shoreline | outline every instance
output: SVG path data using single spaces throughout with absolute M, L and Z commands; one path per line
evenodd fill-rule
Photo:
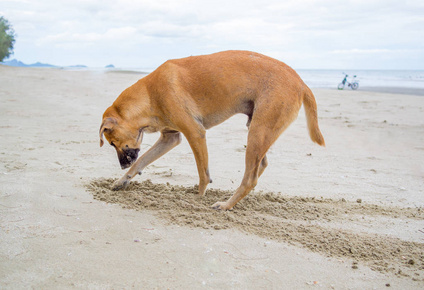
M 346 88 L 342 90 L 339 90 L 335 87 L 321 87 L 317 86 L 319 87 L 309 87 L 312 89 L 310 90 L 319 89 L 335 91 L 341 91 L 339 92 L 347 91 L 358 92 L 358 93 L 362 92 L 366 93 L 368 92 L 384 94 L 397 95 L 423 96 L 424 96 L 424 88 L 401 87 L 389 87 L 372 86 L 360 87 L 356 90 L 353 90 L 349 88 Z
M 369 86 L 365 87 L 359 87 L 357 91 L 372 92 L 392 94 L 410 95 L 419 96 L 424 96 L 424 88 L 420 88 L 402 87 L 374 87 Z

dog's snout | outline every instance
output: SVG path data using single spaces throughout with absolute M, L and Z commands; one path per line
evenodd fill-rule
M 133 163 L 137 160 L 140 149 L 124 148 L 121 153 L 118 153 L 118 156 L 120 164 L 122 169 L 126 169 L 127 168 Z
M 127 149 L 125 150 L 124 151 L 125 155 L 126 153 L 127 159 L 127 160 L 131 161 L 135 161 L 136 160 L 138 156 L 138 151 L 139 153 L 140 149 Z

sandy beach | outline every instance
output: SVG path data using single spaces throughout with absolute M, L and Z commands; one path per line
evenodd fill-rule
M 173 150 L 145 169 L 142 175 L 136 177 L 128 190 L 115 192 L 110 190 L 110 184 L 125 173 L 120 168 L 114 148 L 107 146 L 99 147 L 98 132 L 103 112 L 123 90 L 143 76 L 139 73 L 6 67 L 0 65 L 0 289 L 60 289 L 67 288 L 114 289 L 118 288 L 157 289 L 279 289 L 424 289 L 424 97 L 398 90 L 386 92 L 319 89 L 313 89 L 317 101 L 320 127 L 326 142 L 325 149 L 311 142 L 307 133 L 303 108 L 296 120 L 271 148 L 268 154 L 269 164 L 254 191 L 230 212 L 214 211 L 208 207 L 238 187 L 244 172 L 244 157 L 247 133 L 245 115 L 237 115 L 207 132 L 210 171 L 213 181 L 203 199 L 194 194 L 198 177 L 194 157 L 186 140 Z M 144 136 L 141 152 L 146 150 L 159 138 L 158 133 Z

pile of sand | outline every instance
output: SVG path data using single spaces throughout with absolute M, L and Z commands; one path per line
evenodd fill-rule
M 148 180 L 141 183 L 133 181 L 125 191 L 111 191 L 114 179 L 96 179 L 86 186 L 96 199 L 110 203 L 120 204 L 125 208 L 139 210 L 149 210 L 171 223 L 209 229 L 237 229 L 263 237 L 301 246 L 330 257 L 350 258 L 354 260 L 352 267 L 357 267 L 357 262 L 364 263 L 374 270 L 381 272 L 388 272 L 418 280 L 423 281 L 424 257 L 424 243 L 405 241 L 395 237 L 373 233 L 353 231 L 336 226 L 344 221 L 364 217 L 380 217 L 392 219 L 424 220 L 424 208 L 409 208 L 387 207 L 365 204 L 359 200 L 355 202 L 318 198 L 286 197 L 273 193 L 251 193 L 231 211 L 218 211 L 211 209 L 211 205 L 217 201 L 225 201 L 233 192 L 214 189 L 209 189 L 203 197 L 197 196 L 197 187 L 186 187 L 167 184 L 155 184 Z

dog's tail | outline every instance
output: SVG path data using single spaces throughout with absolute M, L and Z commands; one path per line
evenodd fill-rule
M 317 106 L 314 95 L 313 94 L 311 90 L 305 85 L 305 93 L 303 99 L 303 104 L 305 109 L 305 113 L 310 137 L 312 141 L 322 146 L 325 146 L 325 142 L 318 125 Z

